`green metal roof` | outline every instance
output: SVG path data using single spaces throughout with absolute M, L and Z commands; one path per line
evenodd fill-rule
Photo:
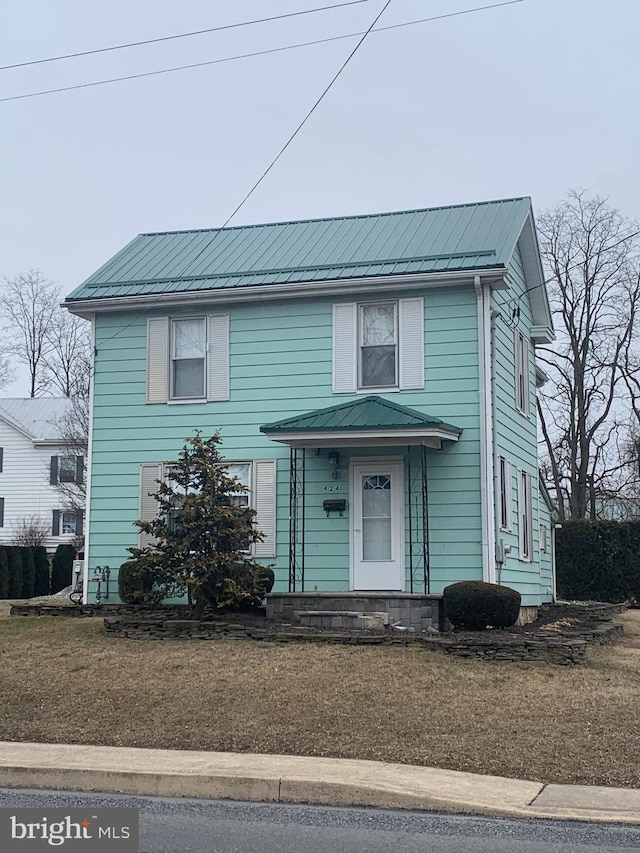
M 461 429 L 428 415 L 390 401 L 376 395 L 368 395 L 357 400 L 317 410 L 261 426 L 260 430 L 264 433 L 318 432 L 327 431 L 335 432 L 350 431 L 402 429 L 418 429 L 433 428 L 452 433 L 458 436 L 462 433 Z
M 524 224 L 531 211 L 530 198 L 516 198 L 463 205 L 369 215 L 275 223 L 206 230 L 141 234 L 124 248 L 67 297 L 68 301 L 189 292 L 256 285 L 315 282 L 366 277 L 506 268 Z

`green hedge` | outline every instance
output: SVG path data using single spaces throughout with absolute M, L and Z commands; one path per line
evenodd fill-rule
M 7 550 L 5 546 L 0 545 L 0 599 L 4 599 L 8 598 L 9 571 L 8 564 L 8 557 Z
M 75 547 L 70 544 L 60 544 L 57 548 L 52 561 L 51 579 L 51 589 L 54 594 L 66 588 L 72 584 L 72 577 L 73 561 L 75 553 Z
M 514 624 L 518 618 L 521 600 L 521 596 L 519 592 L 509 587 L 478 581 L 463 581 L 447 586 L 443 591 L 445 615 L 456 629 L 484 630 L 489 626 L 496 628 L 507 628 Z
M 609 602 L 640 602 L 640 521 L 621 522 L 613 521 L 575 521 L 564 523 L 563 528 L 556 530 L 556 568 L 558 597 L 567 600 L 593 600 Z
M 22 591 L 21 598 L 26 599 L 34 597 L 35 591 L 35 563 L 34 559 L 33 548 L 29 546 L 21 546 L 19 548 L 22 558 Z
M 36 597 L 50 595 L 50 565 L 48 556 L 46 550 L 43 546 L 34 546 L 32 549 L 35 567 L 35 573 L 34 594 Z
M 8 562 L 8 581 L 7 598 L 14 599 L 19 599 L 22 597 L 23 585 L 23 567 L 21 549 L 15 546 L 7 546 L 6 551 Z

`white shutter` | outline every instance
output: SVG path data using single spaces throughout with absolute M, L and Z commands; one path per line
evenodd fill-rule
M 513 532 L 513 479 L 512 466 L 510 462 L 506 460 L 505 467 L 506 493 L 507 523 L 507 532 Z
M 424 388 L 425 381 L 424 374 L 424 302 L 423 297 L 399 300 L 399 359 L 400 375 L 399 388 L 405 390 Z
M 517 471 L 517 485 L 518 489 L 517 494 L 518 506 L 517 510 L 518 514 L 518 527 L 519 549 L 519 556 L 521 560 L 525 558 L 525 526 L 523 522 L 523 514 L 525 507 L 525 493 L 524 495 L 522 472 Z
M 254 548 L 254 557 L 274 557 L 276 553 L 276 460 L 256 460 L 254 464 L 254 476 L 253 480 L 254 498 L 254 507 L 256 511 L 255 526 L 264 534 L 265 540 L 255 543 Z
M 168 317 L 148 319 L 147 340 L 147 403 L 166 403 L 168 398 L 168 379 L 169 357 L 168 351 L 169 337 L 169 321 Z
M 141 465 L 140 474 L 140 505 L 139 520 L 144 521 L 151 521 L 157 517 L 158 513 L 158 500 L 152 495 L 158 491 L 159 486 L 158 481 L 162 476 L 162 465 L 153 463 Z M 146 533 L 140 531 L 139 536 L 139 547 L 142 548 L 154 542 L 155 538 Z
M 229 314 L 208 316 L 208 326 L 207 393 L 207 399 L 213 401 L 229 399 Z
M 356 389 L 357 355 L 357 307 L 355 303 L 334 305 L 333 310 L 333 389 L 334 393 L 355 393 Z

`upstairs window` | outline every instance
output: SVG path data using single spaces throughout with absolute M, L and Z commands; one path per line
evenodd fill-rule
M 206 327 L 204 318 L 172 320 L 171 327 L 171 399 L 184 399 L 188 398 L 201 399 L 205 397 L 206 359 Z
M 369 393 L 376 390 L 389 391 L 423 389 L 425 384 L 424 325 L 425 308 L 423 297 L 387 301 L 359 303 L 342 303 L 333 305 L 333 359 L 332 386 L 334 393 Z
M 84 479 L 84 456 L 52 456 L 50 462 L 50 485 L 56 485 L 62 483 L 68 483 L 82 484 Z
M 503 457 L 499 457 L 499 489 L 500 505 L 499 509 L 500 529 L 504 531 L 512 531 L 512 473 L 511 464 Z
M 519 519 L 519 533 L 520 559 L 524 561 L 531 561 L 533 549 L 533 518 L 531 477 L 527 472 L 521 471 L 519 478 L 518 511 Z
M 386 388 L 397 387 L 397 365 L 398 361 L 397 342 L 397 302 L 389 303 L 373 303 L 359 306 L 360 357 L 359 362 L 359 387 L 363 389 L 370 388 Z
M 530 413 L 530 390 L 529 367 L 529 341 L 520 331 L 516 331 L 515 336 L 515 396 L 516 408 L 524 415 L 528 417 Z
M 161 317 L 149 319 L 147 327 L 147 403 L 223 401 L 229 399 L 229 314 L 217 314 L 200 317 L 176 318 Z

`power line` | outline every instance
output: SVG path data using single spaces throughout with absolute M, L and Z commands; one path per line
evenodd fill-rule
M 247 53 L 223 58 L 167 68 L 149 72 L 140 73 L 86 83 L 33 92 L 1 98 L 0 103 L 60 93 L 165 74 L 260 56 L 278 53 L 301 48 L 366 35 L 366 30 L 289 45 L 282 47 Z M 493 9 L 525 2 L 525 0 L 504 0 L 506 1 L 445 14 L 377 28 L 371 31 L 376 33 L 459 16 Z
M 243 206 L 278 161 L 309 119 L 313 113 L 330 90 L 372 30 L 375 25 L 389 6 L 392 0 L 386 0 L 384 5 L 360 39 L 316 101 L 279 151 L 248 192 L 223 224 L 222 228 L 226 227 Z
M 371 0 L 348 0 L 348 2 L 337 3 L 332 5 L 245 21 L 189 32 L 100 48 L 16 63 L 0 67 L 0 71 L 53 62 L 86 56 L 127 49 L 140 46 L 180 39 L 216 32 L 305 15 L 318 12 L 364 3 L 371 2 Z

